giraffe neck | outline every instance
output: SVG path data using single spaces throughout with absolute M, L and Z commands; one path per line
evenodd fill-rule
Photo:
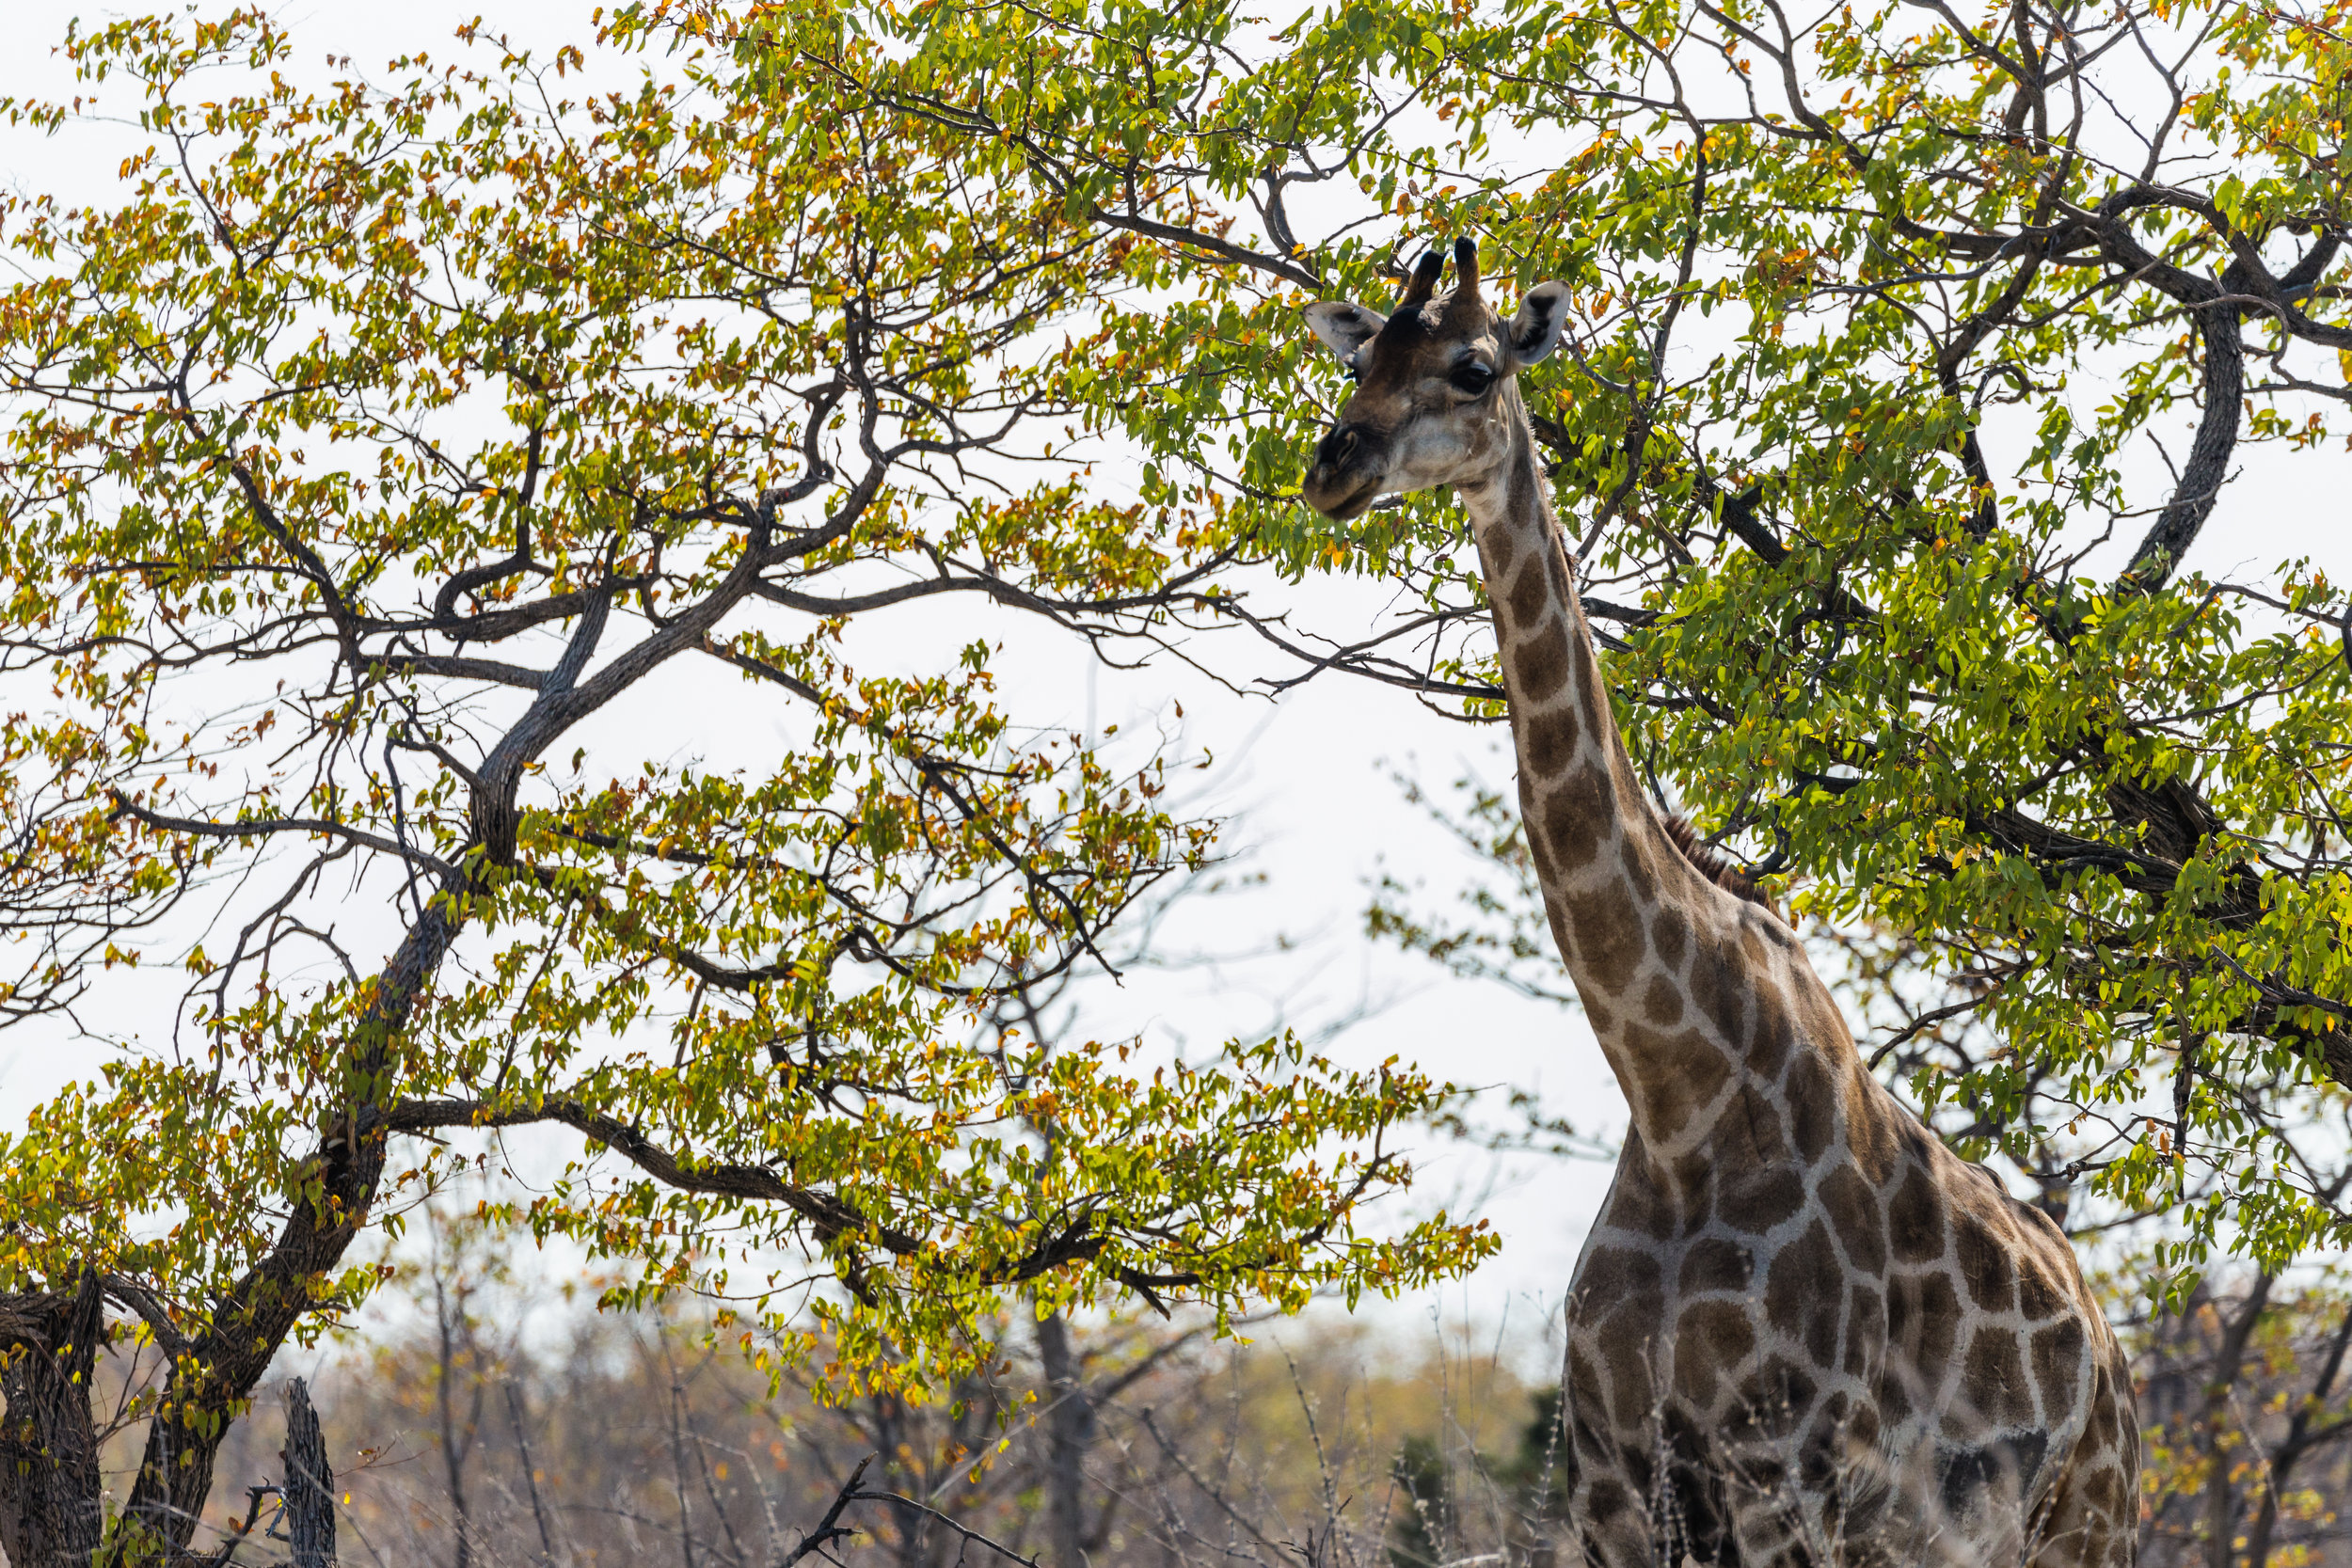
M 1628 1097 L 1636 1133 L 1652 1151 L 1670 1154 L 1704 1133 L 1692 1085 L 1735 1079 L 1749 1028 L 1714 1026 L 1731 1020 L 1692 991 L 1725 985 L 1722 958 L 1741 952 L 1740 905 L 1692 868 L 1671 839 L 1634 774 L 1613 714 L 1523 407 L 1515 386 L 1503 389 L 1498 414 L 1507 424 L 1511 451 L 1485 481 L 1460 487 L 1482 561 L 1496 632 L 1517 758 L 1523 822 L 1551 929 L 1600 1045 Z

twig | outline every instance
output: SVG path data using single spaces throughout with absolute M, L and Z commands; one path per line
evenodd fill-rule
M 542 1549 L 541 1562 L 544 1568 L 554 1563 L 554 1554 L 548 1523 L 538 1485 L 523 1417 L 522 1397 L 518 1385 L 511 1377 L 503 1385 L 504 1398 L 516 1438 L 518 1452 Z
M 850 1500 L 874 1501 L 889 1501 L 917 1512 L 946 1526 L 968 1542 L 978 1544 L 1025 1568 L 1041 1568 L 1035 1557 L 1024 1557 L 1009 1547 L 963 1525 L 949 1515 L 930 1506 L 896 1493 L 874 1491 L 860 1491 L 851 1495 Z
M 791 1568 L 803 1559 L 814 1553 L 825 1555 L 823 1548 L 837 1540 L 845 1540 L 860 1532 L 856 1528 L 840 1526 L 838 1520 L 849 1505 L 861 1498 L 860 1484 L 867 1468 L 878 1455 L 869 1453 L 858 1463 L 813 1532 L 804 1533 L 797 1545 L 780 1560 L 776 1568 Z

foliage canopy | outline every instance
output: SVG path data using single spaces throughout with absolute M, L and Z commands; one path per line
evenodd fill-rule
M 1619 716 L 1650 776 L 1807 914 L 1900 936 L 1903 1017 L 1870 1047 L 1970 1148 L 2010 1156 L 2058 1204 L 2074 1189 L 2184 1222 L 2158 1259 L 2180 1287 L 2217 1243 L 2272 1266 L 2352 1235 L 2340 1187 L 2297 1138 L 2340 1136 L 2352 1066 L 2352 845 L 2342 816 L 2352 730 L 2352 643 L 2344 591 L 2305 560 L 2247 577 L 2193 571 L 2207 521 L 2252 502 L 2239 467 L 2316 496 L 2338 477 L 2352 332 L 2344 310 L 2347 16 L 2341 7 L 2106 4 L 1958 8 L 1506 2 L 1489 7 L 1332 5 L 1271 32 L 1234 7 L 1024 8 L 1009 54 L 996 10 L 918 6 L 869 90 L 971 131 L 1076 213 L 1172 246 L 1198 284 L 1151 319 L 1121 318 L 1121 344 L 1161 381 L 1105 414 L 1160 461 L 1237 492 L 1233 524 L 1287 566 L 1375 573 L 1412 585 L 1421 603 L 1375 635 L 1305 646 L 1315 678 L 1365 674 L 1486 721 L 1500 716 L 1479 586 L 1446 497 L 1325 526 L 1289 499 L 1337 372 L 1312 364 L 1290 312 L 1311 294 L 1376 296 L 1399 239 L 1482 233 L 1490 274 L 1566 280 L 1578 299 L 1570 344 L 1527 388 L 1617 677 Z M 1507 888 L 1475 896 L 1466 925 L 1391 905 L 1375 919 L 1465 961 L 1549 962 L 1548 943 Z M 755 81 L 799 58 L 766 15 L 732 34 Z M 1244 603 L 1223 608 L 1284 641 Z

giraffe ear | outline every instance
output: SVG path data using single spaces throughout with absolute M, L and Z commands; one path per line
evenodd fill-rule
M 1507 331 L 1509 357 L 1514 370 L 1539 362 L 1552 354 L 1560 340 L 1567 312 L 1570 293 L 1565 283 L 1550 280 L 1533 289 L 1523 299 Z
M 1379 313 L 1344 301 L 1320 301 L 1307 307 L 1304 313 L 1316 337 L 1349 369 L 1361 369 L 1358 356 L 1366 344 L 1378 333 L 1387 319 Z

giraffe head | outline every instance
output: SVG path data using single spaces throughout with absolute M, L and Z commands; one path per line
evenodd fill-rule
M 1434 250 L 1422 258 L 1392 316 L 1350 303 L 1326 300 L 1308 307 L 1306 315 L 1318 339 L 1345 363 L 1358 385 L 1316 450 L 1304 487 L 1304 497 L 1318 512 L 1342 520 L 1361 515 L 1378 497 L 1474 481 L 1502 462 L 1511 445 L 1502 392 L 1518 371 L 1549 356 L 1559 340 L 1568 299 L 1565 284 L 1549 281 L 1533 290 L 1507 321 L 1489 309 L 1481 295 L 1475 242 L 1464 238 L 1455 244 L 1455 288 L 1436 293 L 1443 258 Z

